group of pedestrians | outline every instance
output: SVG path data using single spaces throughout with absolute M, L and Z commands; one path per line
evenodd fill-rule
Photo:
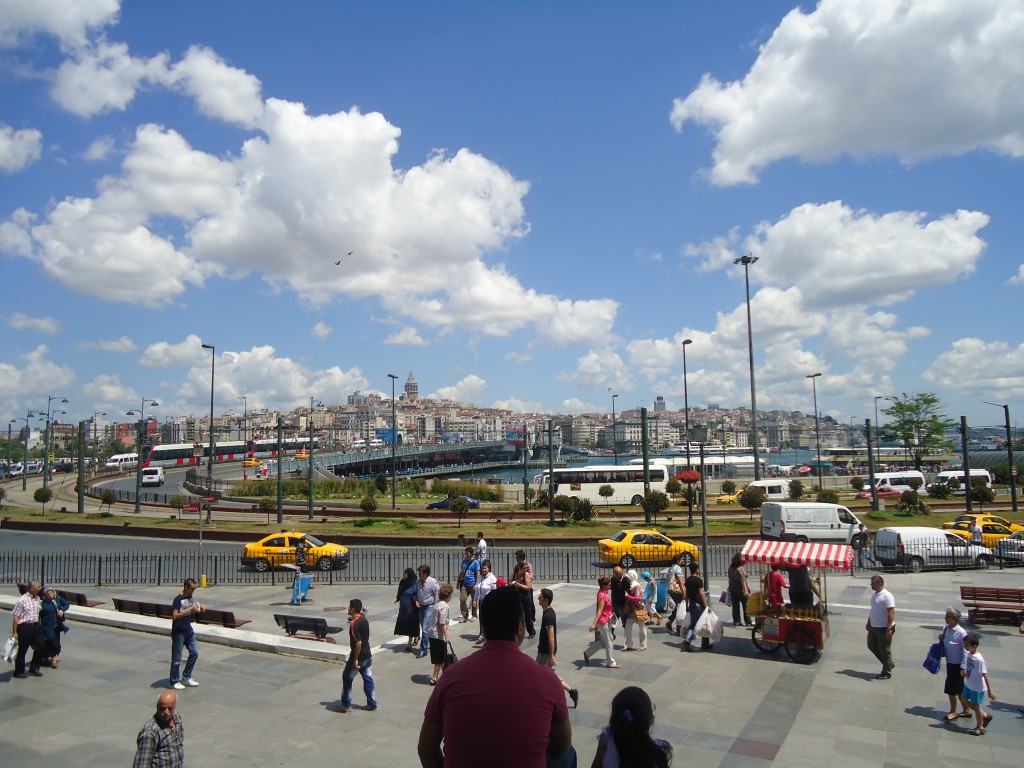
M 69 630 L 64 616 L 70 606 L 67 600 L 50 587 L 44 589 L 40 581 L 32 579 L 27 586 L 26 590 L 15 602 L 12 609 L 12 636 L 17 640 L 18 648 L 15 660 L 14 678 L 43 677 L 42 667 L 57 668 L 62 650 L 62 635 Z M 32 653 L 31 658 L 27 657 L 30 649 Z

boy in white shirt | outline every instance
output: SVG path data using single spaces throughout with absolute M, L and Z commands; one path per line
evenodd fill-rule
M 964 639 L 965 654 L 961 667 L 964 682 L 964 697 L 969 707 L 975 715 L 976 727 L 968 732 L 972 735 L 980 736 L 986 734 L 986 727 L 992 719 L 992 715 L 981 708 L 987 691 L 988 697 L 993 700 L 997 699 L 991 689 L 984 658 L 978 651 L 980 640 L 976 634 L 970 633 Z

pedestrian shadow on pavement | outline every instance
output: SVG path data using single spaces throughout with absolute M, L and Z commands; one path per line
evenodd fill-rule
M 875 676 L 876 673 L 870 671 L 847 669 L 837 670 L 834 674 L 841 674 L 849 677 L 863 680 L 869 682 L 874 682 Z
M 910 715 L 916 716 L 935 721 L 933 725 L 944 727 L 952 726 L 955 727 L 958 721 L 945 721 L 942 719 L 946 713 L 934 707 L 919 705 L 905 708 L 905 712 Z

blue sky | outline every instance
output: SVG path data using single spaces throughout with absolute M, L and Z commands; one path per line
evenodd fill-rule
M 844 422 L 872 417 L 875 395 L 935 391 L 948 414 L 978 425 L 1002 423 L 1002 413 L 980 401 L 1019 405 L 1024 388 L 1021 160 L 1024 149 L 1024 0 L 954 0 L 692 3 L 145 2 L 109 0 L 0 0 L 0 253 L 5 289 L 0 360 L 0 408 L 10 419 L 44 407 L 48 393 L 67 397 L 68 420 L 124 412 L 146 398 L 159 400 L 159 417 L 204 413 L 209 404 L 209 344 L 216 345 L 216 409 L 295 408 L 312 397 L 335 404 L 355 390 L 391 393 L 387 373 L 415 373 L 422 394 L 526 412 L 607 412 L 613 390 L 620 411 L 664 396 L 671 408 L 683 407 L 681 340 L 686 339 L 690 404 L 750 405 L 743 273 L 732 260 L 748 252 L 760 259 L 750 269 L 758 408 L 812 411 L 810 373 L 817 373 L 819 409 Z

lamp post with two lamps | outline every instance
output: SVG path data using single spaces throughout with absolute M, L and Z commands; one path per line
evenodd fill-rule
M 1016 483 L 1016 469 L 1014 461 L 1012 441 L 1011 424 L 1008 404 L 997 404 L 986 401 L 982 401 L 983 403 L 997 407 L 1001 407 L 1004 411 L 1006 439 L 1009 469 L 1009 477 L 1011 496 L 1012 509 L 1015 514 L 1018 510 L 1018 505 Z M 970 489 L 970 479 L 965 473 L 965 478 L 966 482 L 965 486 L 969 495 Z
M 324 403 L 310 396 L 309 423 L 308 478 L 308 500 L 307 511 L 309 520 L 314 520 L 314 436 L 313 411 L 315 406 L 324 407 Z
M 67 404 L 68 400 L 64 397 L 59 395 L 50 395 L 48 397 L 44 437 L 44 455 L 43 488 L 48 487 L 50 471 L 50 463 L 49 459 L 50 453 L 51 413 L 52 402 L 59 399 L 60 404 Z
M 749 369 L 751 397 L 751 442 L 754 464 L 754 480 L 761 480 L 761 470 L 759 456 L 759 447 L 755 381 L 750 298 L 749 266 L 757 262 L 758 258 L 748 254 L 733 260 L 735 264 L 743 265 L 744 269 L 746 290 L 746 307 L 748 334 Z
M 819 420 L 816 393 L 816 378 L 822 376 L 821 372 L 805 376 L 812 381 L 814 409 L 814 414 L 817 461 L 816 472 L 818 480 L 818 486 L 819 494 L 822 490 L 822 470 L 820 444 L 820 437 Z
M 134 514 L 141 514 L 141 474 L 144 461 L 144 435 L 148 435 L 148 431 L 145 414 L 145 408 L 147 404 L 156 407 L 160 405 L 156 400 L 141 398 L 141 406 L 139 410 L 132 409 L 126 412 L 126 415 L 139 415 L 139 424 L 137 446 L 138 458 L 136 466 L 135 498 L 134 503 Z
M 25 417 L 20 417 L 13 420 L 14 421 L 24 420 L 25 426 L 23 441 L 22 476 L 22 491 L 27 491 L 28 461 L 28 446 L 30 429 L 29 428 L 29 420 L 39 414 L 32 411 L 28 410 Z
M 92 453 L 93 465 L 92 469 L 95 476 L 98 470 L 98 460 L 97 456 L 98 442 L 97 421 L 99 416 L 107 417 L 107 412 L 94 412 L 92 419 L 93 431 L 93 449 Z
M 392 510 L 396 510 L 396 446 L 397 440 L 396 417 L 396 397 L 395 390 L 397 375 L 388 373 L 388 376 L 391 381 L 392 389 L 392 409 L 391 432 L 391 492 Z

